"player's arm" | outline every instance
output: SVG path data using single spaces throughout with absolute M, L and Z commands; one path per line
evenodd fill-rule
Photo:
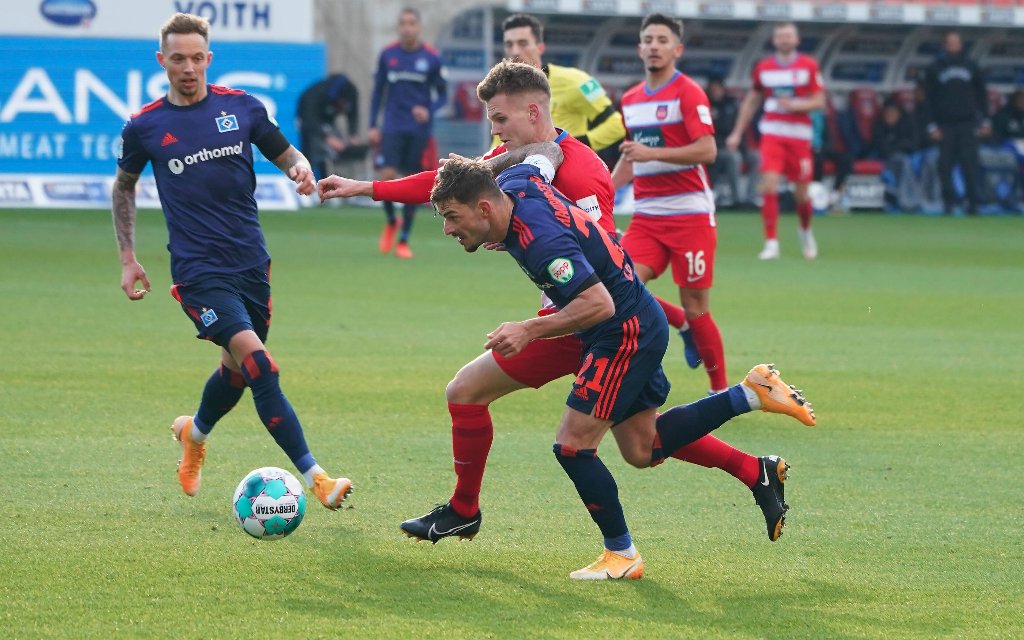
M 634 176 L 633 161 L 626 159 L 624 156 L 620 156 L 611 174 L 614 189 L 616 190 L 633 181 Z
M 556 172 L 564 160 L 564 155 L 559 145 L 554 142 L 541 142 L 528 144 L 514 150 L 508 150 L 483 161 L 490 166 L 493 175 L 497 175 L 507 168 L 523 162 L 531 155 L 539 155 L 548 158 Z
M 334 175 L 323 178 L 317 184 L 317 189 L 321 202 L 334 198 L 363 196 L 371 198 L 376 201 L 387 201 L 408 204 L 421 204 L 430 201 L 429 197 L 436 175 L 436 170 L 431 170 L 392 180 L 380 181 L 355 180 Z
M 383 51 L 378 60 L 378 64 L 374 78 L 374 82 L 371 96 L 370 109 L 368 119 L 369 130 L 368 131 L 368 139 L 371 144 L 377 144 L 380 139 L 380 133 L 378 127 L 379 112 L 383 103 L 385 90 L 387 83 L 387 71 Z
M 819 91 L 807 97 L 779 98 L 779 105 L 788 111 L 794 113 L 808 113 L 813 111 L 824 110 L 826 106 L 826 97 L 824 91 Z
M 763 93 L 753 87 L 746 95 L 741 103 L 734 127 L 732 131 L 726 139 L 726 144 L 729 149 L 735 150 L 738 146 L 744 132 L 763 101 Z
M 596 151 L 602 150 L 622 140 L 626 134 L 625 126 L 621 115 L 603 89 L 592 76 L 587 76 L 587 82 L 580 87 L 579 99 L 581 103 L 581 108 L 587 115 L 587 129 L 582 136 L 574 136 L 579 140 Z M 591 100 L 582 87 L 596 87 L 598 90 Z
M 717 154 L 717 147 L 713 134 L 704 134 L 690 144 L 679 147 L 650 147 L 638 142 L 630 140 L 625 141 L 619 146 L 622 153 L 620 161 L 639 162 L 657 161 L 682 165 L 710 164 L 715 161 Z
M 566 305 L 556 313 L 519 322 L 509 322 L 503 323 L 488 335 L 489 340 L 485 345 L 485 349 L 491 349 L 505 357 L 511 357 L 521 352 L 531 340 L 559 337 L 586 330 L 612 317 L 615 312 L 614 303 L 609 292 L 595 274 L 583 284 L 584 288 Z
M 296 192 L 302 195 L 310 195 L 316 191 L 316 181 L 310 163 L 302 153 L 289 143 L 285 150 L 276 155 L 267 155 L 277 167 L 297 185 Z M 262 152 L 264 147 L 260 146 Z
M 130 300 L 140 300 L 152 289 L 144 269 L 136 258 L 134 242 L 135 223 L 137 214 L 135 190 L 139 175 L 127 172 L 118 167 L 111 194 L 112 198 L 112 218 L 119 249 L 122 268 L 121 287 Z M 143 284 L 143 289 L 134 288 L 139 281 Z

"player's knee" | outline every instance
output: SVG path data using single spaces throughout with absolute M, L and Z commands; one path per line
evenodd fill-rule
M 261 350 L 253 352 L 242 361 L 241 372 L 246 384 L 255 390 L 267 384 L 274 384 L 279 376 L 279 369 L 276 363 L 267 351 Z
M 449 403 L 464 404 L 478 404 L 480 394 L 477 388 L 477 384 L 473 382 L 470 376 L 464 376 L 461 371 L 447 384 L 445 392 L 446 399 Z
M 622 453 L 625 461 L 634 468 L 643 469 L 651 466 L 651 452 L 649 451 L 644 452 L 638 451 L 623 451 Z

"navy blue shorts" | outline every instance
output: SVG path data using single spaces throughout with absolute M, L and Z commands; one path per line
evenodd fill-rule
M 382 134 L 376 162 L 376 167 L 391 167 L 396 169 L 401 173 L 408 175 L 423 171 L 423 155 L 431 135 L 428 129 L 418 132 L 383 132 Z
M 583 364 L 566 401 L 567 406 L 586 414 L 617 424 L 642 411 L 662 406 L 667 399 L 671 386 L 662 369 L 662 361 L 667 348 L 669 336 L 667 320 L 661 306 L 652 300 L 646 307 L 614 329 L 605 331 L 593 342 L 585 347 Z
M 264 266 L 237 273 L 225 274 L 205 274 L 200 280 L 172 285 L 170 292 L 196 326 L 198 339 L 209 340 L 226 349 L 232 337 L 243 330 L 253 330 L 262 342 L 266 342 L 271 320 L 271 295 L 269 277 L 270 263 Z

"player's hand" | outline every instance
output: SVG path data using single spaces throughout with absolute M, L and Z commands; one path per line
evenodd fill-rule
M 505 322 L 487 335 L 488 340 L 483 347 L 495 352 L 504 357 L 511 357 L 522 351 L 531 340 L 522 322 Z
M 448 158 L 439 158 L 438 163 L 439 161 L 439 167 L 442 166 L 450 160 L 457 159 L 466 159 L 465 157 L 460 155 L 456 153 L 449 153 Z
M 363 196 L 372 197 L 372 182 L 368 181 L 360 181 L 342 177 L 336 175 L 332 175 L 322 179 L 317 183 L 316 187 L 321 203 L 333 198 Z
M 414 119 L 419 123 L 427 123 L 430 119 L 430 111 L 426 107 L 419 105 L 412 107 L 411 113 Z
M 734 151 L 738 149 L 740 144 L 741 136 L 736 133 L 732 133 L 727 137 L 725 143 L 728 150 Z
M 301 164 L 297 164 L 288 169 L 288 177 L 297 184 L 296 192 L 307 197 L 316 191 L 316 183 L 314 175 L 311 169 L 307 165 Z
M 505 244 L 501 242 L 485 242 L 482 246 L 489 251 L 507 251 L 507 248 Z
M 620 144 L 619 149 L 623 158 L 632 162 L 645 162 L 655 159 L 654 155 L 655 153 L 654 149 L 636 141 L 626 140 Z
M 381 137 L 380 130 L 377 128 L 370 128 L 367 133 L 367 140 L 370 145 L 375 146 L 380 143 Z
M 136 261 L 133 261 L 122 265 L 121 287 L 129 299 L 133 301 L 142 299 L 147 293 L 151 291 L 151 285 L 141 264 Z M 141 282 L 144 288 L 140 289 L 136 288 L 136 282 Z
M 325 142 L 329 148 L 338 153 L 342 152 L 347 146 L 342 138 L 333 135 L 329 135 L 325 137 Z
M 785 111 L 791 111 L 794 109 L 795 103 L 794 99 L 789 97 L 778 97 L 777 100 L 777 104 L 779 108 Z

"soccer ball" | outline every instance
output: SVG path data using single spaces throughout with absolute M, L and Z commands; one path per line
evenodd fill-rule
M 235 490 L 232 502 L 234 516 L 245 532 L 258 539 L 277 539 L 285 537 L 294 531 L 302 521 L 306 507 L 306 498 L 302 487 L 298 480 L 289 472 L 275 467 L 262 467 L 252 471 L 244 477 Z

